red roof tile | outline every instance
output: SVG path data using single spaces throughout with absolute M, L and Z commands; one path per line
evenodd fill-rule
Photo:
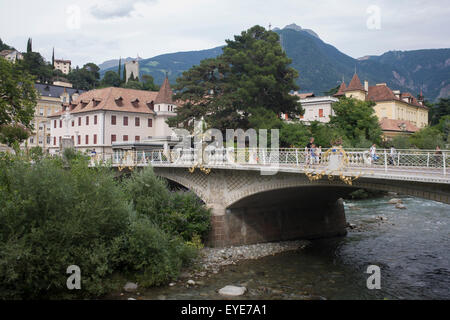
M 355 73 L 349 85 L 345 90 L 345 92 L 359 90 L 364 91 L 364 89 L 359 78 L 357 74 Z
M 155 104 L 173 104 L 172 95 L 173 97 L 173 92 L 172 92 L 168 78 L 169 77 L 166 77 L 162 86 L 161 87 L 159 92 L 155 100 Z
M 412 123 L 408 121 L 400 120 L 396 120 L 384 118 L 380 121 L 380 125 L 383 131 L 392 131 L 403 132 L 407 132 L 411 133 L 419 131 L 420 129 Z
M 346 86 L 344 81 L 342 81 L 342 82 L 337 93 L 333 95 L 336 96 L 340 96 L 344 95 L 345 89 L 346 91 Z
M 138 113 L 146 113 L 150 114 L 155 113 L 150 109 L 149 104 L 156 99 L 158 92 L 110 87 L 108 88 L 92 90 L 81 94 L 76 101 L 73 101 L 70 106 L 72 107 L 69 113 L 78 113 L 102 110 L 131 112 Z M 62 110 L 50 116 L 51 117 L 59 116 L 63 114 Z

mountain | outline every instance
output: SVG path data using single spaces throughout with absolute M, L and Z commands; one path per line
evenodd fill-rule
M 167 71 L 171 83 L 175 83 L 176 79 L 185 71 L 191 68 L 192 66 L 197 65 L 204 59 L 216 57 L 222 53 L 222 47 L 218 47 L 212 49 L 197 51 L 180 52 L 156 56 L 152 58 L 139 60 L 140 70 L 140 75 L 147 74 L 152 75 L 156 83 L 160 85 L 163 83 Z M 116 71 L 118 64 L 118 59 L 117 64 L 108 68 L 104 69 L 101 68 L 100 73 L 102 77 L 106 71 Z
M 298 71 L 300 76 L 297 82 L 303 92 L 314 92 L 319 95 L 338 85 L 344 78 L 347 84 L 356 70 L 361 80 L 368 80 L 370 85 L 378 83 L 387 83 L 392 89 L 404 91 L 416 95 L 422 90 L 426 99 L 434 102 L 437 98 L 450 96 L 450 49 L 434 49 L 407 51 L 390 51 L 379 56 L 368 55 L 359 59 L 355 59 L 343 53 L 333 46 L 322 41 L 314 31 L 292 24 L 282 29 L 276 28 L 272 29 L 279 34 L 281 44 L 286 53 L 292 60 L 292 67 Z M 216 57 L 222 53 L 222 46 L 212 49 L 197 51 L 181 52 L 161 55 L 148 59 L 140 60 L 141 74 L 151 74 L 157 84 L 161 84 L 167 71 L 171 84 L 184 72 L 204 59 Z M 102 75 L 109 70 L 116 71 L 118 60 L 116 65 L 108 68 L 101 68 Z
M 102 63 L 103 64 L 98 65 L 101 71 L 102 70 L 109 69 L 115 67 L 117 68 L 119 64 L 119 59 L 112 59 L 114 60 L 109 60 Z M 126 62 L 132 61 L 136 59 L 137 58 L 133 58 L 129 57 L 128 58 L 122 59 L 122 65 Z

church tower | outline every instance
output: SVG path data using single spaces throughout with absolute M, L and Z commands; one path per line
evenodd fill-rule
M 172 98 L 173 94 L 167 75 L 162 85 L 154 102 L 154 111 L 156 114 L 155 132 L 156 136 L 161 137 L 166 137 L 172 135 L 172 130 L 166 125 L 166 120 L 171 117 L 176 116 L 176 106 Z

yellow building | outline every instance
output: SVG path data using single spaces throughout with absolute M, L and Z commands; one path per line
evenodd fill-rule
M 71 61 L 69 60 L 61 60 L 57 59 L 59 60 L 54 60 L 54 68 L 61 71 L 63 73 L 67 75 L 71 70 Z
M 83 91 L 62 86 L 37 83 L 36 82 L 35 87 L 39 94 L 39 98 L 35 110 L 35 115 L 32 121 L 34 128 L 32 135 L 28 138 L 27 143 L 23 143 L 22 147 L 26 146 L 30 148 L 38 146 L 47 151 L 50 144 L 50 121 L 48 117 L 54 113 L 59 112 L 62 107 L 62 103 L 68 103 L 77 98 Z
M 386 83 L 377 84 L 374 86 L 369 86 L 367 81 L 362 85 L 356 72 L 347 88 L 343 82 L 338 92 L 335 96 L 344 96 L 366 101 L 371 101 L 375 102 L 374 110 L 377 116 L 380 120 L 380 125 L 386 139 L 390 139 L 395 136 L 401 134 L 411 134 L 427 126 L 428 124 L 428 109 L 424 104 L 422 95 L 417 99 L 409 93 L 402 93 L 398 90 L 393 91 L 388 87 Z

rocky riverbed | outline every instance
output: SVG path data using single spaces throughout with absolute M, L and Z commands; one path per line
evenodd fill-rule
M 243 260 L 254 260 L 269 256 L 275 255 L 283 252 L 300 250 L 306 247 L 311 242 L 304 240 L 299 240 L 295 241 L 288 241 L 238 246 L 226 248 L 203 248 L 193 268 L 182 273 L 179 278 L 180 281 L 184 281 L 187 279 L 192 279 L 204 277 L 210 274 L 215 274 L 219 273 L 220 269 L 229 265 L 234 265 Z

